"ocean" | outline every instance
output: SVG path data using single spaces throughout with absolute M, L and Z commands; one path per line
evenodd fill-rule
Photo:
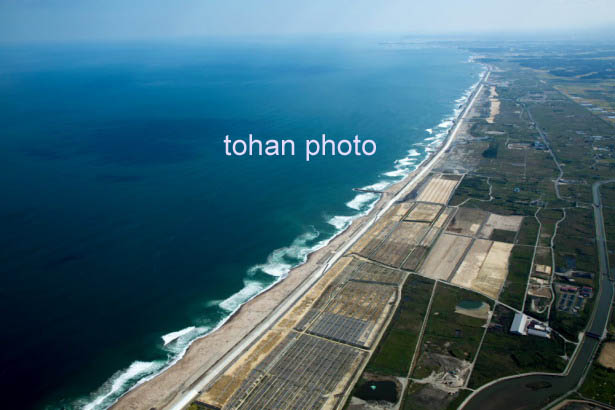
M 385 188 L 411 172 L 442 140 L 484 67 L 470 61 L 468 52 L 456 48 L 421 44 L 406 45 L 368 38 L 272 40 L 233 39 L 152 42 L 2 46 L 0 52 L 0 118 L 3 128 L 0 143 L 0 279 L 0 307 L 3 319 L 0 343 L 0 370 L 4 408 L 106 408 L 131 387 L 150 378 L 181 357 L 190 342 L 220 326 L 240 305 L 275 283 L 371 207 L 378 195 L 352 191 L 357 187 Z M 373 139 L 378 147 L 373 156 L 317 156 L 307 162 L 301 154 L 304 140 L 319 138 L 324 133 L 331 139 Z M 260 139 L 293 139 L 297 144 L 297 156 L 225 156 L 223 137 L 248 139 L 249 133 Z

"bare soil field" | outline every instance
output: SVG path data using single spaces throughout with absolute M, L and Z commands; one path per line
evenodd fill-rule
M 500 101 L 497 99 L 498 95 L 496 91 L 496 87 L 495 86 L 491 86 L 490 91 L 490 99 L 489 97 L 490 105 L 490 114 L 486 121 L 491 124 L 494 123 L 495 117 L 499 114 L 500 110 Z
M 450 393 L 455 393 L 459 388 L 463 387 L 466 380 L 470 373 L 471 367 L 471 363 L 467 361 L 459 359 L 449 355 L 429 352 L 422 352 L 419 362 L 419 366 L 438 369 L 433 371 L 428 377 L 416 381 L 419 383 L 429 384 L 438 389 Z
M 412 250 L 421 240 L 429 228 L 429 224 L 417 222 L 400 222 L 393 232 L 388 236 L 382 244 L 370 257 L 372 259 L 388 265 L 398 267 Z
M 380 283 L 385 283 L 397 285 L 401 285 L 406 275 L 404 272 L 384 267 L 373 263 L 366 262 L 362 264 L 360 269 L 353 271 L 349 277 L 350 280 L 362 281 Z
M 359 282 L 353 281 L 349 281 L 341 292 L 335 298 L 326 309 L 329 312 L 362 320 L 373 320 L 379 316 L 391 297 L 395 295 L 396 290 L 393 286 Z
M 452 219 L 447 229 L 447 231 L 456 233 L 462 235 L 475 236 L 490 214 L 479 209 L 467 208 L 460 208 Z
M 471 242 L 471 238 L 448 234 L 442 234 L 439 238 L 435 245 L 432 249 L 421 269 L 421 274 L 432 279 L 448 280 L 449 277 L 453 272 L 464 253 Z
M 495 299 L 498 297 L 501 288 L 508 274 L 508 262 L 513 245 L 501 242 L 493 242 L 488 254 L 476 278 L 472 284 L 472 289 L 479 291 Z
M 615 342 L 608 342 L 603 345 L 598 361 L 602 366 L 612 369 L 615 369 Z
M 448 223 L 450 218 L 457 212 L 457 208 L 450 207 L 446 207 L 442 212 L 434 224 L 435 227 L 440 228 L 444 227 Z
M 424 246 L 418 246 L 414 248 L 414 249 L 403 264 L 403 268 L 411 271 L 416 272 L 422 261 L 429 250 L 429 248 Z
M 524 216 L 507 216 L 495 214 L 490 214 L 488 218 L 480 232 L 479 236 L 486 239 L 490 238 L 491 234 L 492 234 L 494 229 L 504 230 L 513 232 L 517 232 L 520 227 Z
M 400 221 L 408 212 L 411 209 L 415 206 L 415 202 L 410 201 L 403 202 L 397 203 L 391 207 L 383 217 L 383 219 L 390 220 Z
M 467 309 L 460 306 L 459 305 L 455 307 L 455 312 L 463 315 L 480 319 L 488 319 L 490 311 L 490 306 L 486 303 L 482 301 L 482 305 L 478 308 L 474 309 Z
M 416 205 L 409 213 L 404 220 L 423 222 L 431 222 L 435 219 L 443 208 L 441 205 L 425 203 L 417 203 Z
M 382 224 L 378 224 L 377 229 L 368 231 L 357 243 L 352 249 L 352 252 L 355 252 L 367 257 L 379 247 L 380 245 L 396 226 L 398 222 L 393 220 L 382 221 Z
M 432 226 L 422 239 L 419 244 L 421 246 L 430 247 L 434 242 L 438 235 L 440 231 L 440 229 L 434 226 Z
M 307 332 L 336 341 L 339 341 L 354 345 L 369 346 L 374 336 L 383 324 L 391 309 L 397 294 L 397 288 L 393 286 L 374 283 L 369 283 L 353 281 L 349 281 L 325 309 L 309 327 Z
M 446 204 L 449 199 L 451 194 L 459 181 L 444 178 L 437 176 L 433 176 L 427 184 L 423 188 L 418 196 L 417 201 L 424 202 L 428 202 Z
M 472 284 L 476 279 L 491 247 L 493 243 L 492 241 L 481 239 L 476 239 L 474 242 L 455 275 L 451 281 L 454 284 L 468 288 L 472 288 Z
M 366 256 L 368 256 L 377 248 L 396 225 L 408 212 L 416 204 L 413 202 L 403 202 L 394 204 L 387 212 L 374 226 L 359 239 L 351 249 L 351 252 L 357 253 Z

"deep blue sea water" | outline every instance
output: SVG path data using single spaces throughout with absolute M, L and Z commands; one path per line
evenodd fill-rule
M 336 41 L 223 41 L 2 47 L 0 51 L 0 190 L 0 309 L 2 316 L 0 347 L 0 381 L 4 408 L 104 408 L 141 379 L 153 375 L 181 355 L 190 341 L 221 324 L 239 305 L 278 280 L 372 204 L 376 195 L 352 192 L 353 187 L 390 184 L 411 171 L 446 132 L 452 114 L 482 70 L 463 50 L 429 46 L 395 47 L 369 39 Z M 249 132 L 262 139 L 293 138 L 297 144 L 296 157 L 225 157 L 223 137 L 246 138 Z M 323 132 L 333 139 L 370 138 L 378 144 L 374 156 L 321 157 L 306 162 L 302 155 L 305 138 L 318 138 Z

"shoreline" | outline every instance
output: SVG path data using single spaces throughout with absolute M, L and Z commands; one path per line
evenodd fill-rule
M 393 204 L 421 183 L 441 157 L 450 147 L 467 113 L 473 104 L 490 72 L 486 69 L 478 82 L 471 87 L 470 93 L 444 138 L 436 149 L 428 154 L 406 177 L 388 187 L 365 213 L 357 217 L 343 230 L 328 240 L 324 246 L 308 254 L 306 261 L 290 270 L 286 276 L 275 282 L 245 302 L 210 332 L 193 340 L 182 356 L 171 362 L 160 372 L 142 380 L 121 396 L 110 407 L 115 409 L 164 408 L 180 409 L 194 399 L 201 389 L 211 382 L 258 339 L 261 335 L 281 318 L 333 265 Z

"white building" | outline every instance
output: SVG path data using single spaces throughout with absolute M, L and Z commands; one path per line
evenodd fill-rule
M 550 338 L 551 330 L 549 327 L 521 313 L 516 313 L 512 324 L 510 330 L 511 333 L 513 333 L 525 336 L 529 334 L 530 335 L 548 338 Z
M 527 335 L 527 325 L 528 317 L 524 314 L 520 313 L 516 313 L 513 322 L 511 326 L 510 332 L 522 335 Z
M 533 322 L 528 326 L 527 333 L 530 335 L 548 338 L 550 338 L 551 329 L 550 328 L 535 322 Z

